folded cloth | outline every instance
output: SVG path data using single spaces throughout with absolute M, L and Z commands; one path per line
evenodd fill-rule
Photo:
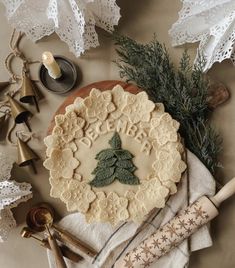
M 215 194 L 215 182 L 211 174 L 195 155 L 187 150 L 187 156 L 188 172 L 184 174 L 182 179 L 178 186 L 178 190 L 176 194 L 170 197 L 163 209 L 159 210 L 154 210 L 142 224 L 138 224 L 131 222 L 126 222 L 114 228 L 109 224 L 99 223 L 87 224 L 83 215 L 79 213 L 70 214 L 62 219 L 59 223 L 59 225 L 69 231 L 94 248 L 98 253 L 94 259 L 87 257 L 81 252 L 68 245 L 75 251 L 84 257 L 84 260 L 78 263 L 74 263 L 66 259 L 68 268 L 87 268 L 94 267 L 111 268 L 118 259 L 122 257 L 130 250 L 137 246 L 142 240 L 151 235 L 154 231 L 174 217 L 178 211 L 199 198 L 204 195 L 210 196 Z M 179 246 L 150 266 L 156 268 L 180 268 L 187 267 L 189 262 L 190 252 L 211 246 L 212 242 L 209 232 L 209 226 L 204 226 Z M 48 257 L 50 268 L 56 268 L 53 256 L 48 250 Z

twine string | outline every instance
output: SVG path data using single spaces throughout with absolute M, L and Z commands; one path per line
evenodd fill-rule
M 22 79 L 20 75 L 15 74 L 13 70 L 12 69 L 12 62 L 15 57 L 16 57 L 22 60 L 22 65 L 23 63 L 22 70 L 26 70 L 24 71 L 29 72 L 29 64 L 31 64 L 31 61 L 28 60 L 20 49 L 19 46 L 20 41 L 24 35 L 22 32 L 16 33 L 16 30 L 14 29 L 11 36 L 9 44 L 11 51 L 6 57 L 5 60 L 5 67 L 8 72 L 9 73 L 11 78 L 10 81 L 12 83 L 16 83 L 17 81 Z
M 12 84 L 18 84 L 22 79 L 22 73 L 24 72 L 29 73 L 29 65 L 32 64 L 38 63 L 40 61 L 31 61 L 26 58 L 24 54 L 19 47 L 20 43 L 21 40 L 24 35 L 24 33 L 20 32 L 17 33 L 15 28 L 13 31 L 10 38 L 9 45 L 11 51 L 10 52 L 6 57 L 4 61 L 4 65 L 10 76 L 9 83 Z M 0 112 L 7 115 L 8 117 L 12 116 L 11 111 L 9 100 L 8 101 L 7 95 L 11 96 L 13 98 L 19 93 L 20 87 L 17 87 L 19 88 L 9 90 L 6 94 L 6 97 L 2 100 L 0 100 Z M 14 120 L 13 123 L 9 129 L 7 133 L 6 140 L 10 145 L 16 146 L 16 142 L 13 141 L 13 133 L 16 127 L 16 124 Z M 14 72 L 12 68 L 14 58 L 18 57 L 22 62 L 22 67 L 21 74 L 19 75 Z M 18 130 L 15 134 L 16 137 L 18 137 L 19 132 Z

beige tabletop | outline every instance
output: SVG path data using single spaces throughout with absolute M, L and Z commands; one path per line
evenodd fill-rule
M 60 201 L 49 197 L 49 190 L 48 173 L 42 166 L 42 162 L 37 162 L 38 175 L 34 175 L 26 168 L 14 167 L 13 176 L 17 181 L 26 181 L 32 183 L 34 195 L 33 199 L 13 210 L 18 224 L 17 228 L 12 231 L 7 242 L 0 245 L 0 268 L 48 268 L 46 251 L 33 241 L 21 238 L 19 232 L 24 225 L 25 215 L 28 208 L 39 201 L 46 201 L 51 203 L 56 209 L 61 217 L 67 214 L 64 204 Z M 152 39 L 154 32 L 160 41 L 165 43 L 169 49 L 173 62 L 177 63 L 184 48 L 172 48 L 170 42 L 168 31 L 172 24 L 177 19 L 181 4 L 180 0 L 117 0 L 118 4 L 121 8 L 122 17 L 118 28 L 119 32 L 126 34 L 139 41 L 146 42 Z M 101 80 L 119 79 L 118 69 L 112 61 L 116 58 L 115 48 L 111 40 L 107 38 L 104 31 L 99 31 L 100 47 L 87 51 L 82 57 L 77 58 L 69 52 L 66 44 L 60 41 L 55 34 L 45 38 L 36 44 L 24 38 L 21 46 L 27 57 L 34 59 L 40 59 L 42 52 L 48 50 L 55 54 L 61 54 L 71 59 L 80 67 L 82 74 L 81 86 Z M 222 205 L 219 217 L 212 222 L 212 234 L 214 245 L 210 248 L 202 250 L 192 254 L 190 262 L 190 268 L 230 268 L 235 267 L 235 196 Z M 218 172 L 219 178 L 223 184 L 235 175 L 235 143 L 234 139 L 235 127 L 235 99 L 233 94 L 235 83 L 235 69 L 229 60 L 220 64 L 215 64 L 209 73 L 211 77 L 226 84 L 231 91 L 231 99 L 224 105 L 220 107 L 214 112 L 212 120 L 224 139 L 223 150 L 220 156 L 221 162 L 224 168 Z M 61 96 L 55 95 L 43 90 L 45 98 L 40 104 L 41 114 L 35 114 L 30 123 L 38 138 L 31 142 L 30 145 L 39 155 L 44 156 L 44 148 L 42 140 L 52 115 L 63 100 Z M 0 57 L 0 81 L 7 80 L 8 74 L 4 68 L 4 59 L 9 50 L 9 41 L 12 29 L 4 15 L 4 7 L 0 4 L 0 38 L 1 42 Z M 0 149 L 7 153 L 16 154 L 15 149 L 0 143 Z M 195 55 L 196 45 L 186 45 L 191 55 Z M 32 70 L 33 78 L 37 78 L 37 66 L 33 66 Z

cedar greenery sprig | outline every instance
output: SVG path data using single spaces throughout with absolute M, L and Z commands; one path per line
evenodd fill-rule
M 208 118 L 210 111 L 207 101 L 208 96 L 209 82 L 203 72 L 204 61 L 202 56 L 197 65 L 193 66 L 190 63 L 190 58 L 186 51 L 183 53 L 178 70 L 172 63 L 168 53 L 166 47 L 158 42 L 155 36 L 149 44 L 141 44 L 130 38 L 125 36 L 114 34 L 115 43 L 118 47 L 116 50 L 120 59 L 116 62 L 120 69 L 120 74 L 121 78 L 126 78 L 128 82 L 133 82 L 146 91 L 151 99 L 155 102 L 162 102 L 167 110 L 176 120 L 180 122 L 180 132 L 184 139 L 187 147 L 190 150 L 202 161 L 214 175 L 215 169 L 219 166 L 218 155 L 221 149 L 221 138 L 209 123 Z

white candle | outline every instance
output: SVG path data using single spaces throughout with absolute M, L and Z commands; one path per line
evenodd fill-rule
M 42 54 L 42 60 L 43 64 L 47 69 L 50 76 L 54 79 L 58 79 L 62 75 L 61 70 L 58 64 L 54 58 L 51 52 L 50 52 L 47 51 Z

